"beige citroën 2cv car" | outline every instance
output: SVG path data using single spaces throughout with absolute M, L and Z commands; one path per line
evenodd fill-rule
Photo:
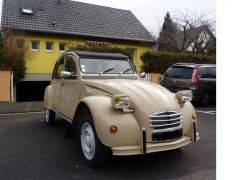
M 51 84 L 46 88 L 44 97 L 45 115 L 45 120 L 48 125 L 53 125 L 55 122 L 55 114 L 59 115 L 69 122 L 72 126 L 78 130 L 81 153 L 84 160 L 91 166 L 100 166 L 110 155 L 120 156 L 144 154 L 177 149 L 198 140 L 200 135 L 197 131 L 197 117 L 194 108 L 190 102 L 192 98 L 192 91 L 180 91 L 174 94 L 165 88 L 155 83 L 142 81 L 138 77 L 134 69 L 127 56 L 116 53 L 98 53 L 79 51 L 65 52 L 57 61 L 53 71 L 52 80 Z

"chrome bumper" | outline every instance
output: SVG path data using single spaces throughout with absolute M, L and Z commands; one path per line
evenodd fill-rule
M 113 153 L 113 155 L 120 156 L 133 155 L 137 155 L 148 153 L 152 153 L 157 152 L 171 150 L 177 149 L 181 147 L 191 143 L 195 141 L 190 137 L 186 136 L 181 137 L 183 138 L 171 142 L 157 143 L 154 144 L 150 143 L 146 143 L 146 152 L 144 153 L 144 151 L 142 147 L 137 145 L 130 146 L 114 147 L 111 148 Z M 200 139 L 199 134 L 200 133 L 196 133 L 196 141 Z

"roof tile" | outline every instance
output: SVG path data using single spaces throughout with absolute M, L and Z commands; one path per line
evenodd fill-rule
M 53 33 L 67 34 L 72 35 L 85 36 L 106 38 L 115 39 L 139 41 L 150 42 L 154 42 L 153 38 L 147 30 L 131 11 L 119 9 L 96 5 L 68 0 L 62 0 L 59 5 L 56 0 L 3 0 L 2 25 L 4 27 L 10 26 L 22 30 L 29 31 Z M 33 9 L 33 15 L 21 14 L 21 8 L 28 8 Z M 51 24 L 54 20 L 55 25 Z

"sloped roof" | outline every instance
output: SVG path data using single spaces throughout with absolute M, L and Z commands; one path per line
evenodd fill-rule
M 59 0 L 62 2 L 58 4 L 58 0 L 3 0 L 2 21 L 1 20 L 2 27 L 11 27 L 20 30 L 34 32 L 38 32 L 60 34 L 70 35 L 74 36 L 93 37 L 124 40 L 147 42 L 154 42 L 154 39 L 143 25 L 131 11 L 90 4 L 67 0 Z M 22 8 L 31 9 L 33 10 L 33 14 L 22 14 Z
M 211 30 L 209 29 L 208 25 L 202 25 L 191 29 L 188 33 L 189 36 L 187 38 L 184 49 L 186 49 L 190 46 L 193 41 L 193 39 L 197 39 L 201 32 L 206 31 L 208 33 L 212 40 L 215 40 L 216 38 L 213 34 Z M 179 50 L 180 48 L 181 50 L 182 43 L 183 45 L 184 32 L 180 30 L 179 29 L 176 33 L 177 41 Z

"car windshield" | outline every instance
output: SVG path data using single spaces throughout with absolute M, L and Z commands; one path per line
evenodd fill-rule
M 116 59 L 103 59 L 85 58 L 80 58 L 80 68 L 83 73 L 96 74 L 133 74 L 134 72 L 134 71 L 128 60 L 120 59 L 122 60 Z
M 165 76 L 168 77 L 172 78 L 187 79 L 192 78 L 193 68 L 187 67 L 179 67 L 175 66 L 177 67 L 172 67 L 166 72 Z

